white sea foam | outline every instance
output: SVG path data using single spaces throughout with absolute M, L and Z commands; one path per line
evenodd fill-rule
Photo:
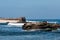
M 56 23 L 58 22 L 52 21 L 46 21 L 49 23 Z M 25 22 L 42 22 L 40 21 L 28 21 L 28 20 Z
M 9 26 L 15 26 L 22 27 L 23 24 L 24 26 L 24 23 L 8 23 Z
M 32 29 L 30 30 L 21 30 L 24 31 L 30 32 L 33 31 L 39 31 L 41 29 Z
M 25 22 L 37 22 L 35 21 L 28 21 L 28 20 Z
M 58 22 L 48 21 L 46 22 L 51 23 L 56 23 Z

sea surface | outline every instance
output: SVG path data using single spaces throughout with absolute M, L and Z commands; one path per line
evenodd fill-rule
M 53 31 L 47 32 L 49 31 L 39 31 L 41 30 L 37 31 L 25 31 L 20 27 L 7 25 L 0 25 L 0 40 L 60 40 L 60 30 Z M 29 19 L 26 21 L 46 21 L 56 23 L 60 23 L 60 19 L 39 19 L 41 20 L 35 19 Z

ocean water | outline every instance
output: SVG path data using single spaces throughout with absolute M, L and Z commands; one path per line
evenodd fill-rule
M 60 30 L 54 31 L 49 31 L 51 32 L 45 31 L 39 31 L 41 30 L 37 31 L 25 31 L 20 27 L 7 25 L 0 25 L 0 40 L 60 40 Z M 40 20 L 27 20 L 30 21 L 46 21 L 46 20 L 50 22 L 55 22 L 53 23 L 57 22 L 55 23 L 60 23 L 60 20 L 56 20 L 55 18 L 54 20 L 52 19 L 47 20 L 49 19 L 42 19 Z

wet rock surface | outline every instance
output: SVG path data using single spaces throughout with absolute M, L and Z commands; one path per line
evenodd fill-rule
M 48 23 L 46 21 L 44 22 L 29 22 L 25 23 L 22 27 L 23 30 L 27 30 L 36 29 L 48 30 L 57 30 L 55 29 L 60 28 L 60 24 Z

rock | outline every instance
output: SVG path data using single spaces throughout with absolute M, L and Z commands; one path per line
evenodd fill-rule
M 42 29 L 46 27 L 47 26 L 44 26 L 48 24 L 44 22 L 27 22 L 29 23 L 25 23 L 22 28 L 23 29 L 25 30 L 30 29 Z
M 20 17 L 22 18 L 18 18 L 19 22 L 25 23 L 26 22 L 26 18 L 24 17 Z
M 29 23 L 25 23 L 22 27 L 22 29 L 26 30 L 31 29 L 32 25 L 30 22 Z
M 31 22 L 27 22 L 29 23 L 25 23 L 22 28 L 22 29 L 26 30 L 37 29 L 49 30 L 56 30 L 59 26 L 60 28 L 60 25 L 56 24 L 49 23 L 43 22 L 37 22 L 35 23 Z
M 0 22 L 9 22 L 12 23 L 10 22 L 14 23 L 18 23 L 16 22 L 21 23 L 22 23 L 26 22 L 26 18 L 25 17 L 22 17 L 18 18 L 0 18 Z

